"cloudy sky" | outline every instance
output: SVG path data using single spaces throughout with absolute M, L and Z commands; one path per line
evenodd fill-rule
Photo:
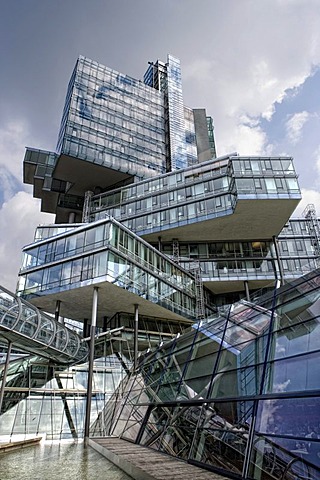
M 32 241 L 36 224 L 52 222 L 52 217 L 47 214 L 40 214 L 38 200 L 32 198 L 31 187 L 22 184 L 22 165 L 25 146 L 54 150 L 68 81 L 78 55 L 84 55 L 119 71 L 141 79 L 149 61 L 160 59 L 165 60 L 168 52 L 181 59 L 185 105 L 196 108 L 205 108 L 214 119 L 217 150 L 219 155 L 236 151 L 242 155 L 289 155 L 294 157 L 304 198 L 294 215 L 299 215 L 308 203 L 315 203 L 319 216 L 320 208 L 320 0 L 67 0 L 0 0 L 0 87 L 0 284 L 14 291 L 21 257 L 21 247 Z

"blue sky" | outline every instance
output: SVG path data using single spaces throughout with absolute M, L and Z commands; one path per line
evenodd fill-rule
M 168 52 L 181 59 L 184 103 L 194 108 L 205 108 L 214 119 L 217 150 L 219 155 L 236 151 L 241 155 L 289 155 L 294 157 L 303 197 L 295 215 L 300 214 L 308 203 L 314 203 L 320 215 L 320 94 L 320 0 L 89 0 L 0 0 L 0 88 L 0 284 L 14 290 L 21 257 L 21 247 L 32 241 L 35 226 L 39 223 L 52 222 L 52 216 L 39 213 L 39 202 L 32 198 L 31 187 L 23 184 L 22 164 L 25 146 L 51 150 L 55 148 L 67 84 L 77 57 L 81 54 L 129 75 L 141 79 L 149 61 L 159 59 L 165 60 Z

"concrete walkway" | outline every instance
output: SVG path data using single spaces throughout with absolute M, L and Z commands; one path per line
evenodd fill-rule
M 226 478 L 217 474 L 207 471 L 155 450 L 114 437 L 106 437 L 102 438 L 92 438 L 88 440 L 88 445 L 100 453 L 129 475 L 136 480 L 185 480 L 189 479 L 196 480 L 223 480 Z

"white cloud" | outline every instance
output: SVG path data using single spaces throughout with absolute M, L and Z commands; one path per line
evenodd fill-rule
M 320 182 L 320 144 L 317 149 L 315 151 L 314 155 L 316 163 L 316 168 L 318 173 L 319 179 L 318 179 Z
M 0 129 L 0 187 L 1 191 L 0 200 L 0 229 L 1 233 L 0 254 L 0 284 L 10 290 L 15 291 L 17 280 L 17 274 L 20 267 L 21 254 L 21 250 L 24 245 L 32 242 L 35 228 L 40 223 L 48 223 L 53 221 L 53 216 L 46 214 L 40 212 L 40 204 L 39 200 L 34 199 L 30 193 L 32 187 L 23 185 L 23 176 L 22 171 L 25 146 L 32 142 L 28 127 L 26 123 L 20 120 L 16 120 L 8 123 Z
M 40 205 L 39 201 L 33 198 L 30 194 L 20 191 L 14 195 L 11 199 L 3 204 L 0 210 L 0 229 L 1 233 L 0 254 L 0 284 L 11 291 L 15 291 L 17 280 L 17 274 L 20 267 L 21 255 L 21 250 L 23 246 L 33 241 L 35 227 L 41 223 L 49 223 L 53 221 L 53 216 L 39 212 Z
M 0 164 L 0 205 L 5 201 L 9 200 L 21 187 L 21 182 L 12 174 L 10 172 L 6 166 Z
M 228 143 L 226 143 L 226 147 L 228 152 L 236 151 L 242 155 L 260 155 L 264 151 L 266 143 L 266 136 L 260 126 L 252 126 L 249 124 L 245 124 L 239 123 L 236 127 L 234 131 L 234 135 L 230 138 Z
M 14 291 L 16 286 L 17 278 L 17 274 L 20 267 L 21 251 L 23 245 L 32 242 L 35 228 L 41 221 L 44 222 L 52 221 L 52 216 L 45 214 L 39 212 L 40 208 L 40 204 L 38 200 L 34 199 L 30 193 L 26 193 L 32 188 L 23 185 L 23 178 L 22 169 L 25 150 L 25 146 L 29 144 L 31 140 L 27 124 L 20 120 L 15 120 L 3 126 L 0 130 L 0 229 L 1 233 L 0 254 L 0 284 L 10 290 Z
M 307 205 L 312 204 L 315 206 L 316 211 L 318 218 L 320 215 L 320 192 L 319 190 L 307 189 L 301 188 L 302 199 L 293 214 L 294 217 L 301 217 Z
M 22 183 L 22 167 L 25 150 L 25 146 L 31 144 L 27 123 L 21 120 L 17 120 L 11 122 L 0 128 L 0 167 L 3 167 L 18 180 Z M 3 179 L 1 174 L 1 184 Z
M 290 142 L 294 145 L 301 141 L 303 128 L 307 121 L 310 119 L 311 115 L 308 111 L 303 111 L 298 113 L 291 115 L 286 123 L 286 127 L 287 137 Z
M 318 187 L 320 183 L 320 144 L 315 151 L 313 157 L 315 160 L 315 165 L 316 175 L 313 180 L 314 180 L 313 184 L 317 186 L 314 188 L 301 188 L 302 199 L 299 204 L 294 213 L 293 216 L 297 217 L 298 216 L 302 216 L 304 211 L 309 204 L 313 204 L 316 210 L 317 216 L 320 217 L 320 191 Z
M 212 41 L 206 42 L 205 55 L 197 60 L 183 63 L 183 78 L 187 80 L 188 84 L 184 91 L 188 104 L 195 107 L 201 103 L 214 118 L 216 129 L 217 150 L 220 155 L 236 150 L 240 154 L 268 154 L 270 150 L 268 139 L 259 127 L 260 119 L 266 119 L 271 121 L 277 104 L 298 89 L 320 64 L 320 12 L 318 0 L 310 2 L 269 0 L 267 5 L 252 1 L 233 2 L 232 11 L 220 12 L 219 23 L 215 23 L 212 35 Z M 292 120 L 291 127 L 296 127 L 296 134 L 300 133 L 306 118 L 300 115 Z M 252 126 L 243 120 L 248 117 L 257 125 Z M 301 127 L 299 132 L 299 120 Z

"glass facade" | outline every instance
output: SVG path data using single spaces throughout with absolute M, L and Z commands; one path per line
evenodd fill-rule
M 192 200 L 193 197 L 200 196 L 210 192 L 229 192 L 230 174 L 228 171 L 228 161 L 225 157 L 221 160 L 218 160 L 213 163 L 211 161 L 205 163 L 200 166 L 190 168 L 160 176 L 155 179 L 151 179 L 136 183 L 126 187 L 113 190 L 93 197 L 91 207 L 93 211 L 101 209 L 103 211 L 113 206 L 121 208 L 125 204 L 132 201 L 131 211 L 127 212 L 132 216 L 139 205 L 135 209 L 135 204 L 137 200 L 142 200 L 149 197 L 155 197 L 155 206 L 159 205 L 168 209 L 170 205 L 178 200 L 184 204 L 186 198 Z M 166 191 L 172 191 L 174 196 L 173 198 L 166 197 L 163 201 L 158 196 Z M 152 211 L 152 202 L 144 207 L 144 210 Z M 217 178 L 215 182 L 203 185 L 206 179 L 210 181 Z M 93 216 L 92 218 L 93 222 L 97 218 Z
M 187 166 L 192 166 L 198 163 L 197 153 L 196 136 L 193 111 L 191 108 L 185 106 L 184 109 L 185 133 L 186 152 L 187 158 Z
M 62 182 L 54 181 L 53 176 L 58 157 L 58 155 L 52 152 L 36 149 L 27 148 L 24 159 L 24 182 L 27 183 L 32 184 L 35 178 L 42 183 L 42 188 L 45 190 L 50 190 L 58 192 L 61 191 L 65 191 L 66 186 L 66 182 Z
M 214 240 L 214 230 L 208 230 L 208 241 L 199 242 L 195 233 L 194 239 L 188 242 L 183 240 L 183 228 L 188 225 L 211 221 L 213 229 L 215 219 L 230 216 L 228 222 L 233 223 L 232 214 L 237 214 L 237 207 L 240 201 L 300 199 L 300 191 L 292 159 L 288 157 L 268 158 L 230 156 L 205 162 L 200 165 L 184 169 L 107 192 L 93 197 L 91 204 L 91 221 L 98 220 L 108 214 L 121 220 L 123 224 L 140 235 L 170 233 L 170 229 L 177 228 L 175 235 L 179 237 L 178 255 L 180 264 L 189 271 L 195 259 L 199 262 L 202 280 L 214 291 L 216 281 L 233 282 L 258 281 L 271 282 L 280 275 L 281 268 L 284 277 L 291 279 L 303 274 L 317 266 L 317 256 L 310 233 L 305 225 L 300 242 L 297 237 L 291 244 L 291 259 L 284 252 L 287 243 L 280 232 L 278 257 L 274 242 L 271 222 L 269 235 L 264 237 L 250 237 L 250 230 L 245 234 L 246 240 L 238 240 L 236 235 L 223 241 Z M 167 255 L 173 257 L 175 248 L 173 239 L 151 243 Z M 229 303 L 230 297 L 223 295 L 218 295 L 215 300 L 217 304 Z M 237 297 L 232 297 L 232 302 L 244 295 L 243 288 Z M 262 221 L 259 216 L 256 220 L 252 215 L 252 224 Z M 263 286 L 258 284 L 253 288 L 258 289 Z
M 237 201 L 245 199 L 300 198 L 300 191 L 297 181 L 297 176 L 293 168 L 292 159 L 288 158 L 270 159 L 231 157 L 220 162 L 216 160 L 207 162 L 201 166 L 189 168 L 177 173 L 172 173 L 93 197 L 91 209 L 92 213 L 92 220 L 103 218 L 106 213 L 121 220 L 127 227 L 141 235 L 157 232 L 175 227 L 206 220 L 233 213 L 237 205 Z M 265 168 L 270 165 L 270 176 L 265 178 Z
M 235 158 L 232 164 L 238 195 L 245 194 L 254 195 L 258 198 L 267 193 L 269 197 L 276 196 L 280 199 L 283 194 L 299 194 L 300 192 L 296 174 L 294 168 L 292 158 L 281 158 L 277 159 L 273 158 L 239 158 L 237 161 Z
M 179 262 L 185 269 L 189 270 L 195 260 L 199 263 L 203 282 L 210 288 L 211 283 L 214 291 L 215 286 L 215 282 L 221 281 L 228 282 L 232 281 L 261 280 L 267 280 L 271 283 L 274 278 L 276 273 L 277 265 L 272 241 L 260 240 L 241 242 L 234 241 L 224 242 L 179 242 Z M 162 251 L 167 255 L 172 257 L 174 248 L 172 242 L 168 243 L 164 242 L 161 246 Z M 218 295 L 215 299 L 216 304 L 225 303 L 229 303 L 222 295 L 221 299 Z
M 71 223 L 73 224 L 55 225 L 57 224 L 45 225 L 38 226 L 35 232 L 34 240 L 35 242 L 49 238 L 74 229 L 79 227 L 83 225 L 81 224 Z
M 202 242 L 179 242 L 179 261 L 187 270 L 189 264 L 196 260 L 200 262 L 202 276 L 204 281 L 219 279 L 235 277 L 268 276 L 270 280 L 274 278 L 276 258 L 272 241 L 255 239 L 250 241 Z M 278 237 L 278 242 L 281 264 L 285 275 L 289 278 L 302 275 L 308 271 L 318 267 L 318 257 L 313 244 L 313 238 L 308 229 L 308 221 L 301 219 L 291 219 Z M 173 245 L 171 241 L 161 245 L 162 252 L 169 256 L 173 255 Z M 299 234 L 294 232 L 291 237 L 286 234 L 288 228 L 301 229 Z
M 184 109 L 182 91 L 182 85 L 180 61 L 171 55 L 168 55 L 167 74 L 167 94 L 168 110 L 169 130 L 170 152 L 171 166 L 170 170 L 174 170 L 188 167 L 186 145 L 186 139 L 184 119 Z
M 67 155 L 125 172 L 143 178 L 166 172 L 165 132 L 164 121 L 164 105 L 163 94 L 145 85 L 140 81 L 106 67 L 81 56 L 78 61 L 68 89 L 65 112 L 61 126 L 58 143 L 58 152 Z
M 197 154 L 194 125 L 191 109 L 183 106 L 180 60 L 168 54 L 168 62 L 160 68 L 158 62 L 150 67 L 145 76 L 145 83 L 111 69 L 84 57 L 79 57 L 68 87 L 57 147 L 58 153 L 68 155 L 134 175 L 140 178 L 146 178 L 180 168 L 184 168 L 197 161 Z
M 28 438 L 39 434 L 49 440 L 75 439 L 83 437 L 83 431 L 88 383 L 88 364 L 81 364 L 68 367 L 63 367 L 39 357 L 24 356 L 26 357 L 11 362 L 7 376 L 6 389 L 1 410 L 0 423 L 1 439 Z M 103 407 L 125 375 L 125 371 L 122 367 L 121 362 L 115 354 L 104 358 L 96 359 L 94 364 L 93 387 L 93 399 L 91 409 L 92 419 L 96 419 Z M 0 376 L 3 371 L 0 366 Z
M 89 224 L 44 241 L 40 241 L 29 248 L 25 248 L 24 258 L 18 288 L 18 295 L 30 299 L 34 296 L 38 296 L 102 282 L 107 282 L 134 293 L 149 301 L 163 306 L 188 318 L 195 318 L 196 305 L 194 277 L 165 256 L 114 220 L 109 219 L 93 224 Z
M 320 421 L 319 372 L 320 270 L 316 271 L 262 297 L 255 304 L 243 301 L 230 307 L 225 314 L 209 318 L 206 322 L 196 324 L 186 333 L 141 358 L 139 370 L 126 379 L 122 386 L 126 400 L 125 408 L 116 409 L 116 398 L 111 399 L 104 412 L 105 428 L 107 432 L 219 472 L 239 478 L 318 479 L 320 474 L 320 452 L 319 429 Z M 116 418 L 110 419 L 108 408 L 118 412 Z
M 183 103 L 180 61 L 169 54 L 166 65 L 162 62 L 150 63 L 143 82 L 109 68 L 81 55 L 77 61 L 68 86 L 57 145 L 57 153 L 36 151 L 28 148 L 24 162 L 24 181 L 34 185 L 34 195 L 43 200 L 42 209 L 51 213 L 56 213 L 60 223 L 67 222 L 70 211 L 76 211 L 78 223 L 86 190 L 103 191 L 111 187 L 158 176 L 166 172 L 184 168 L 202 161 L 201 153 L 197 147 L 195 123 L 192 109 L 186 107 Z M 81 169 L 86 169 L 90 174 L 87 182 L 83 180 L 83 172 L 76 172 L 73 163 L 75 159 L 88 162 L 86 168 L 81 162 Z M 208 144 L 213 142 L 213 130 L 204 129 Z M 40 153 L 45 159 L 38 159 Z M 70 179 L 70 171 L 75 172 Z
M 158 60 L 155 62 L 149 62 L 149 66 L 144 76 L 144 83 L 164 93 L 164 97 L 167 152 L 167 171 L 173 171 L 180 168 L 185 168 L 198 162 L 195 127 L 193 114 L 193 110 L 183 105 L 182 84 L 180 61 L 171 55 L 168 55 L 166 64 Z

